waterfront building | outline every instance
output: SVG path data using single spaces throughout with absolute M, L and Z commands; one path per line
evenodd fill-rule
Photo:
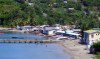
M 100 28 L 95 28 L 90 30 L 84 31 L 84 39 L 83 37 L 82 42 L 88 44 L 86 45 L 91 45 L 96 42 L 99 42 L 100 40 Z
M 81 32 L 81 29 L 71 29 L 75 32 Z
M 54 29 L 56 28 L 52 27 L 45 27 L 42 29 L 42 33 L 46 35 L 54 35 L 55 34 L 55 30 Z
M 32 28 L 32 26 L 17 26 L 16 29 L 24 31 L 30 31 Z
M 55 30 L 45 30 L 44 34 L 49 35 L 55 35 Z
M 52 27 L 50 26 L 44 26 L 42 30 L 42 33 L 48 35 L 55 35 L 56 31 L 63 29 L 60 27 L 62 26 L 56 25 Z
M 56 35 L 62 35 L 66 32 L 63 30 L 57 30 L 56 33 Z
M 80 34 L 77 33 L 72 30 L 66 30 L 64 36 L 67 36 L 72 39 L 79 39 L 80 35 Z
M 41 32 L 41 28 L 39 27 L 34 27 L 31 29 L 31 33 L 39 34 Z

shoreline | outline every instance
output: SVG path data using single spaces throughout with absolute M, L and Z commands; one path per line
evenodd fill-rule
M 69 54 L 70 54 L 71 58 L 72 59 L 93 59 L 94 55 L 90 54 L 89 55 L 89 51 L 86 45 L 84 45 L 77 43 L 80 41 L 78 40 L 70 40 L 66 39 L 65 41 L 62 41 L 59 43 L 58 44 L 63 47 L 64 51 Z M 23 32 L 20 30 L 21 31 L 17 30 L 8 30 L 8 28 L 4 28 L 1 30 L 5 30 L 13 32 Z
M 70 51 L 70 50 L 67 49 L 63 44 L 59 43 L 57 44 L 59 45 L 63 48 L 64 52 L 70 55 L 71 59 L 74 59 L 73 55 Z
M 60 45 L 64 48 L 65 52 L 70 54 L 72 59 L 93 59 L 94 55 L 90 54 L 89 55 L 89 51 L 87 47 L 85 46 L 87 45 L 82 45 L 77 42 L 80 40 L 67 40 L 58 44 Z

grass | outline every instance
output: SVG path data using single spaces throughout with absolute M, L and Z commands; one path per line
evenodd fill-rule
M 96 54 L 94 58 L 95 59 L 100 59 L 100 52 L 96 53 Z

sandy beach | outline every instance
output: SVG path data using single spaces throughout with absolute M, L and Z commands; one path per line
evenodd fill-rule
M 72 59 L 93 59 L 94 56 L 91 54 L 89 54 L 89 51 L 86 45 L 79 44 L 79 40 L 66 40 L 60 43 L 63 47 L 64 47 L 65 51 L 71 54 L 72 55 Z

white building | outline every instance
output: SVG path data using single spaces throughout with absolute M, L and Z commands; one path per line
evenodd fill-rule
M 48 26 L 44 26 L 43 29 L 43 33 L 49 35 L 55 35 L 56 31 L 61 29 L 61 27 L 57 25 L 53 27 Z
M 67 1 L 64 1 L 64 3 L 67 3 Z
M 27 3 L 31 6 L 34 4 L 32 3 Z
M 74 39 L 78 39 L 80 35 L 80 34 L 77 33 L 71 30 L 66 30 L 65 33 L 65 35 L 69 37 Z
M 58 35 L 62 35 L 66 32 L 63 30 L 57 30 L 56 33 Z
M 44 31 L 41 33 L 48 35 L 55 35 L 55 30 L 54 29 L 56 28 L 52 27 L 44 27 L 42 31 Z

